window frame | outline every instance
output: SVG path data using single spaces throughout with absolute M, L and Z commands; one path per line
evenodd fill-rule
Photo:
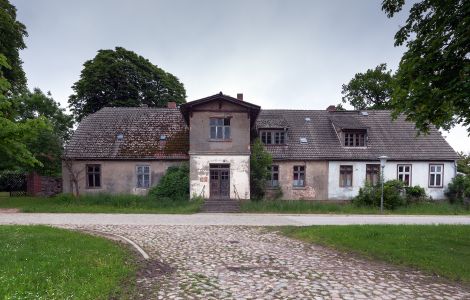
M 431 188 L 443 188 L 444 174 L 444 164 L 434 163 L 430 163 L 428 167 L 428 187 Z M 439 174 L 440 176 L 440 185 L 431 185 L 431 176 L 432 174 L 437 175 Z M 438 172 L 431 173 L 431 168 L 432 166 L 437 167 L 435 166 L 440 166 L 441 168 L 441 172 L 437 173 Z M 436 178 L 436 177 L 437 176 L 433 177 Z
M 272 164 L 274 165 L 268 166 L 268 168 L 270 175 L 267 181 L 267 187 L 270 188 L 276 188 L 280 186 L 279 181 L 279 176 L 280 172 L 279 169 L 279 165 L 278 165 Z M 277 180 L 274 180 L 274 175 L 277 175 Z M 278 183 L 274 184 L 272 184 L 276 181 Z M 276 170 L 273 169 L 276 168 Z
M 267 129 L 263 130 L 260 130 L 260 134 L 259 134 L 261 142 L 265 145 L 286 145 L 287 135 L 285 130 Z M 280 142 L 276 142 L 277 139 Z
M 293 178 L 292 183 L 294 188 L 304 188 L 306 185 L 306 166 L 304 165 L 294 165 L 292 171 L 293 169 Z M 302 181 L 302 185 L 298 184 L 295 183 L 300 181 Z M 294 179 L 297 173 L 297 180 Z M 303 177 L 302 179 L 298 179 L 301 177 Z M 295 169 L 298 168 L 297 170 Z
M 376 184 L 380 183 L 381 177 L 381 165 L 379 164 L 366 164 L 366 182 L 371 183 L 369 184 L 375 185 L 371 180 L 370 182 L 369 177 L 371 174 L 375 174 L 374 172 L 370 173 L 372 172 L 369 172 L 370 168 L 372 168 L 372 171 L 376 168 L 377 170 L 377 176 L 378 174 L 377 182 Z
M 213 141 L 231 141 L 231 117 L 210 117 L 209 120 L 209 139 Z M 215 137 L 212 137 L 212 129 L 215 128 Z M 222 137 L 218 138 L 218 132 L 221 131 Z M 212 120 L 216 120 L 216 124 L 212 124 Z M 227 128 L 228 130 L 228 137 L 226 136 L 227 132 Z M 221 121 L 219 125 L 217 121 Z
M 344 147 L 356 148 L 367 147 L 367 131 L 365 130 L 347 130 L 343 132 L 343 138 L 342 143 Z
M 102 188 L 102 177 L 101 175 L 102 171 L 101 164 L 87 164 L 85 165 L 86 171 L 86 188 L 89 189 L 98 189 Z M 94 176 L 93 177 L 93 185 L 90 185 L 90 175 Z M 98 176 L 99 180 L 99 185 L 96 185 L 96 176 Z M 94 170 L 90 171 L 89 171 L 90 166 Z M 97 172 L 95 168 L 99 168 Z
M 138 165 L 136 165 L 136 188 L 138 188 L 147 189 L 151 187 L 151 170 L 150 165 L 140 164 Z M 148 186 L 145 186 L 145 175 L 149 176 L 148 177 Z M 142 186 L 139 186 L 139 176 L 142 176 Z M 142 172 L 139 172 L 139 168 L 142 168 Z M 145 170 L 147 167 L 148 173 L 145 172 Z
M 404 186 L 408 187 L 412 186 L 412 164 L 397 164 L 397 180 L 403 181 L 402 182 L 406 185 Z M 410 167 L 409 176 L 409 182 L 407 186 L 406 183 L 404 180 L 400 180 L 399 178 L 400 174 L 399 170 L 400 166 L 403 166 L 404 168 L 402 174 L 405 175 L 408 173 L 406 172 L 405 171 L 405 167 L 408 166 Z
M 353 187 L 354 171 L 354 166 L 352 165 L 340 165 L 339 172 L 339 187 L 344 188 L 351 188 Z M 344 185 L 343 182 L 342 178 L 343 174 L 343 170 L 341 170 L 345 168 L 350 168 L 350 174 L 351 178 L 350 181 L 350 185 Z M 348 175 L 348 173 L 344 174 L 347 175 Z

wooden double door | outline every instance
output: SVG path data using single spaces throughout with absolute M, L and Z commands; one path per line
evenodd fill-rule
M 219 198 L 230 198 L 230 164 L 210 164 L 210 198 L 216 199 Z

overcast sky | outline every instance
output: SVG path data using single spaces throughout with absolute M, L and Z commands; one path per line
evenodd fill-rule
M 12 0 L 18 11 L 18 19 L 26 25 L 29 36 L 26 40 L 27 48 L 21 54 L 29 86 L 51 92 L 54 98 L 66 107 L 72 84 L 78 80 L 84 62 L 94 57 L 98 49 L 109 49 L 120 46 L 138 53 L 160 67 L 176 76 L 184 83 L 189 101 L 221 92 L 234 96 L 241 91 L 246 99 L 264 108 L 325 109 L 328 105 L 341 103 L 341 85 L 348 82 L 355 74 L 386 62 L 391 69 L 396 69 L 404 49 L 393 47 L 393 35 L 404 22 L 408 11 L 389 20 L 380 9 L 381 0 L 355 1 L 333 0 L 317 1 L 263 1 L 259 0 L 237 1 L 216 0 L 212 1 L 150 1 L 36 0 Z M 456 150 L 470 151 L 470 140 L 464 128 L 457 128 L 443 135 Z

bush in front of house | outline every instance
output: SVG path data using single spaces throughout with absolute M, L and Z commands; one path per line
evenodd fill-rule
M 460 203 L 458 204 L 466 203 L 470 203 L 470 176 L 461 175 L 455 176 L 449 184 L 447 189 L 445 193 L 451 203 Z
M 427 197 L 424 189 L 418 186 L 408 187 L 404 186 L 403 182 L 396 180 L 391 180 L 384 183 L 384 208 L 392 210 L 402 206 L 409 204 L 427 200 Z M 380 207 L 381 197 L 381 185 L 372 186 L 367 182 L 360 190 L 358 195 L 352 200 L 355 205 L 360 206 Z
M 265 197 L 266 187 L 266 181 L 269 177 L 271 173 L 267 170 L 272 164 L 272 157 L 270 153 L 266 150 L 263 144 L 259 138 L 257 138 L 251 147 L 250 166 L 250 180 L 251 196 L 252 200 L 260 200 Z
M 185 201 L 189 200 L 189 187 L 190 183 L 189 176 L 189 168 L 188 164 L 181 164 L 183 165 L 169 167 L 165 173 L 160 180 L 159 184 L 153 187 L 149 191 L 149 196 L 152 198 L 169 200 L 178 201 Z

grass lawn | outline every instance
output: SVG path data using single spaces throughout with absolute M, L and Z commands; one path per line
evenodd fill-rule
M 78 199 L 66 194 L 48 198 L 32 197 L 0 197 L 0 208 L 17 208 L 24 212 L 39 212 L 62 213 L 159 213 L 182 214 L 193 213 L 199 211 L 201 205 L 201 201 L 189 201 L 185 202 L 165 200 L 161 201 L 142 196 L 126 195 L 110 195 L 106 194 L 88 195 L 82 195 Z
M 275 200 L 271 201 L 250 201 L 241 203 L 241 212 L 258 213 L 293 213 L 298 214 L 302 213 L 321 214 L 376 214 L 380 213 L 379 208 L 365 207 L 358 207 L 350 203 L 341 204 L 335 203 L 330 203 L 311 201 L 305 201 L 297 200 L 293 201 L 285 200 Z M 426 203 L 414 204 L 409 206 L 400 208 L 393 210 L 385 211 L 386 214 L 392 214 L 443 215 L 447 215 L 470 214 L 470 210 L 462 205 L 455 205 L 444 202 L 436 202 L 430 203 Z
M 76 232 L 43 226 L 0 226 L 0 299 L 108 299 L 112 296 L 123 296 L 130 291 L 122 288 L 123 282 L 128 281 L 135 276 L 136 264 L 132 261 L 130 251 L 109 240 Z
M 383 260 L 395 264 L 410 266 L 455 280 L 459 280 L 470 283 L 470 226 L 466 225 L 356 225 L 353 226 L 320 226 L 298 227 L 282 227 L 281 232 L 288 236 L 308 242 L 332 247 L 341 250 L 354 252 L 371 258 Z

